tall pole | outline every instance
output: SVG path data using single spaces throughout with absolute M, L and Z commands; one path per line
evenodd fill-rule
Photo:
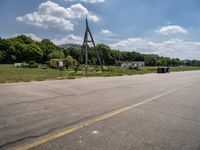
M 85 72 L 87 76 L 88 66 L 88 44 L 86 40 L 85 51 Z
M 87 15 L 86 16 L 86 28 L 85 32 L 84 39 L 81 52 L 84 53 L 85 53 L 85 72 L 87 75 L 88 71 L 88 46 L 89 48 L 88 43 L 90 42 L 92 43 L 94 48 L 96 48 L 96 46 L 91 32 L 88 24 Z M 97 57 L 98 60 L 100 65 L 101 65 L 102 72 L 104 72 L 103 66 L 100 58 L 99 55 L 98 51 L 95 49 L 95 50 Z M 78 60 L 78 63 L 76 68 L 76 72 L 77 72 L 80 64 L 80 61 L 81 55 Z M 88 40 L 88 35 L 90 36 L 91 40 L 92 41 Z

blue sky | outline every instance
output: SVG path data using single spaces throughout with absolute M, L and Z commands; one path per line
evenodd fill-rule
M 74 43 L 82 43 L 82 39 L 85 26 L 84 22 L 85 16 L 87 13 L 89 21 L 96 43 L 105 43 L 115 49 L 130 51 L 136 51 L 144 53 L 150 53 L 173 57 L 177 57 L 183 59 L 200 59 L 200 18 L 200 0 L 167 0 L 163 1 L 159 0 L 50 0 L 1 0 L 0 3 L 0 32 L 0 37 L 6 38 L 15 36 L 21 34 L 26 34 L 36 40 L 40 40 L 44 38 L 50 38 L 55 44 Z

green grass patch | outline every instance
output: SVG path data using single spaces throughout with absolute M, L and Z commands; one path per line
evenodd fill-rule
M 170 71 L 171 70 L 173 72 L 186 71 L 191 71 L 200 70 L 200 66 L 182 66 L 180 67 L 171 67 Z
M 44 70 L 39 68 L 17 68 L 13 66 L 15 65 L 7 65 L 1 64 L 0 67 L 0 83 L 21 82 L 37 81 L 50 80 L 59 79 L 57 80 L 66 79 L 74 79 L 84 77 L 105 77 L 116 76 L 131 75 L 142 74 L 151 73 L 155 73 L 157 72 L 156 67 L 142 67 L 138 69 L 130 69 L 113 66 L 105 66 L 104 68 L 105 72 L 103 73 L 101 72 L 101 68 L 97 67 L 95 71 L 92 67 L 90 68 L 89 69 L 87 76 L 84 71 L 84 68 L 79 71 L 75 74 L 73 70 L 68 70 L 60 71 L 57 69 L 53 69 L 49 68 Z M 171 67 L 171 71 L 183 71 L 200 70 L 200 67 Z

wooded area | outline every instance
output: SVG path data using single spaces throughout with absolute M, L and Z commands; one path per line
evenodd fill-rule
M 21 35 L 16 37 L 5 39 L 0 38 L 0 64 L 9 64 L 19 62 L 27 62 L 34 61 L 38 63 L 47 63 L 51 59 L 62 59 L 67 62 L 69 58 L 75 64 L 81 54 L 81 48 L 62 48 L 56 45 L 48 39 L 44 39 L 40 42 L 32 40 L 31 38 L 24 35 Z M 164 57 L 152 54 L 143 54 L 133 51 L 132 52 L 126 51 L 113 50 L 108 46 L 103 44 L 99 44 L 96 48 L 104 65 L 116 65 L 120 61 L 145 61 L 146 66 L 176 66 L 181 65 L 196 66 L 200 66 L 200 61 L 196 60 L 182 60 L 175 58 Z M 88 52 L 89 60 L 89 65 L 93 65 L 97 63 L 97 60 L 94 48 L 89 48 Z M 83 65 L 83 58 L 81 61 Z

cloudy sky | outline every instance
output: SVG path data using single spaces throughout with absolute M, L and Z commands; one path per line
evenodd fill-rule
M 87 13 L 91 29 L 93 33 L 96 43 L 105 43 L 115 49 L 130 51 L 136 51 L 144 53 L 150 53 L 173 57 L 177 57 L 183 59 L 200 59 L 200 0 L 48 0 L 0 0 L 0 37 L 6 38 L 15 36 L 21 34 L 25 34 L 36 40 L 40 40 L 44 38 L 50 38 L 55 44 L 74 43 L 82 43 L 85 25 L 84 20 Z

